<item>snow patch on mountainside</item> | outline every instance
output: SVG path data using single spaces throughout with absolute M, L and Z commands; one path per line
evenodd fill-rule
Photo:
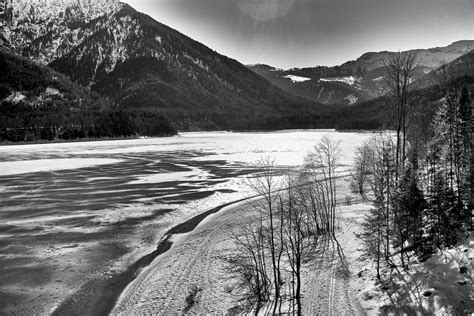
M 344 99 L 348 101 L 350 105 L 355 104 L 358 100 L 358 98 L 352 94 L 348 94 L 350 95 L 347 95 Z
M 342 82 L 352 86 L 354 86 L 359 83 L 359 79 L 353 76 L 348 76 L 346 77 L 340 77 L 324 78 L 320 78 L 319 82 Z
M 187 59 L 189 60 L 199 67 L 209 72 L 209 68 L 203 61 L 198 58 L 194 58 L 188 54 L 189 53 L 184 52 L 183 56 Z
M 14 92 L 9 96 L 5 99 L 5 101 L 10 102 L 14 104 L 16 104 L 20 102 L 26 98 L 27 97 L 20 92 L 16 91 L 17 92 Z
M 294 83 L 301 82 L 303 82 L 311 80 L 311 78 L 304 77 L 292 75 L 287 75 L 283 77 L 290 80 Z

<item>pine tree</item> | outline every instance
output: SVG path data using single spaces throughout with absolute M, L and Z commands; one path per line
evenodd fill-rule
M 428 169 L 430 181 L 428 192 L 430 199 L 429 213 L 442 213 L 435 216 L 443 218 L 444 226 L 440 228 L 439 236 L 432 236 L 437 247 L 454 245 L 462 232 L 471 225 L 472 194 L 473 180 L 472 172 L 474 168 L 472 166 L 473 161 L 472 154 L 472 122 L 469 95 L 467 89 L 463 88 L 459 98 L 454 86 L 448 90 L 445 100 L 437 112 L 433 122 L 433 127 L 435 135 L 432 141 L 432 147 L 428 155 L 429 165 Z
M 423 245 L 423 214 L 426 204 L 423 194 L 419 187 L 417 178 L 418 164 L 416 150 L 412 150 L 409 165 L 394 197 L 394 211 L 396 220 L 395 222 L 396 228 L 394 236 L 394 246 L 400 248 L 400 255 L 403 263 L 404 261 L 403 256 L 410 251 L 412 251 L 421 257 L 423 253 L 422 249 Z
M 462 215 L 462 220 L 466 226 L 472 227 L 470 210 L 472 210 L 474 206 L 474 166 L 473 137 L 473 126 L 471 101 L 469 95 L 468 89 L 463 87 L 459 101 L 458 113 L 459 121 L 459 130 L 460 144 L 459 148 L 460 154 L 460 197 L 466 207 Z
M 390 251 L 390 245 L 389 240 L 392 217 L 391 214 L 391 190 L 393 175 L 395 174 L 394 169 L 392 145 L 390 141 L 385 136 L 376 136 L 371 139 L 370 143 L 372 156 L 370 170 L 373 176 L 371 177 L 370 182 L 371 189 L 373 193 L 375 203 L 383 216 L 384 230 L 382 233 L 384 240 L 384 256 L 387 261 L 389 259 Z
M 364 253 L 370 257 L 375 260 L 376 266 L 376 275 L 378 280 L 382 279 L 381 278 L 381 269 L 383 260 L 385 256 L 384 234 L 385 228 L 384 209 L 383 205 L 378 205 L 378 207 L 371 209 L 370 213 L 365 216 L 362 224 L 363 232 L 360 237 L 364 244 Z

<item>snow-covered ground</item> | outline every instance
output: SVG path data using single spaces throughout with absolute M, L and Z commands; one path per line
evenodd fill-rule
M 363 133 L 340 133 L 315 131 L 284 131 L 269 133 L 241 133 L 217 132 L 183 133 L 177 137 L 92 142 L 10 146 L 0 146 L 0 268 L 0 293 L 6 303 L 0 304 L 0 314 L 48 314 L 82 287 L 86 293 L 99 293 L 90 281 L 109 278 L 152 251 L 168 229 L 198 214 L 252 194 L 246 182 L 258 170 L 256 162 L 265 157 L 274 158 L 281 168 L 296 167 L 302 164 L 305 156 L 326 133 L 339 142 L 342 151 L 338 171 L 345 174 L 352 164 L 354 151 L 371 134 Z M 229 207 L 207 218 L 193 232 L 173 237 L 173 248 L 156 259 L 124 292 L 114 312 L 176 312 L 184 307 L 183 300 L 193 284 L 200 284 L 203 288 L 199 295 L 200 300 L 192 311 L 198 313 L 225 312 L 234 305 L 234 293 L 219 258 L 223 251 L 232 247 L 228 237 L 231 229 L 250 209 L 243 204 L 238 207 Z M 375 282 L 373 263 L 363 255 L 361 242 L 355 235 L 361 231 L 358 223 L 371 206 L 360 202 L 350 193 L 348 180 L 341 179 L 340 197 L 353 196 L 354 202 L 341 208 L 343 226 L 339 237 L 350 265 L 351 277 L 341 277 L 333 265 L 318 269 L 307 269 L 304 306 L 306 313 L 361 314 L 375 314 L 381 307 L 390 310 L 392 303 Z M 458 273 L 462 266 L 472 271 L 472 238 L 454 249 L 438 255 L 422 264 L 414 264 L 402 286 L 415 286 L 414 299 L 418 299 L 426 310 L 442 315 L 456 313 L 459 304 L 472 304 L 472 276 Z M 79 298 L 82 302 L 89 303 L 88 298 Z M 333 262 L 325 259 L 324 264 Z
M 354 150 L 370 135 L 363 133 L 340 133 L 314 130 L 310 131 L 285 131 L 269 133 L 238 133 L 218 132 L 184 133 L 177 137 L 110 141 L 65 143 L 12 146 L 0 146 L 0 213 L 0 234 L 2 241 L 0 248 L 0 264 L 4 267 L 0 289 L 10 303 L 0 307 L 0 312 L 11 313 L 42 314 L 47 313 L 89 280 L 113 275 L 153 249 L 166 230 L 202 212 L 249 195 L 246 178 L 254 172 L 257 160 L 267 157 L 275 158 L 277 165 L 284 167 L 301 165 L 307 152 L 327 133 L 339 142 L 342 150 L 339 171 L 347 170 L 352 163 Z
M 210 216 L 198 225 L 192 232 L 173 237 L 173 245 L 170 250 L 158 258 L 148 267 L 127 287 L 113 311 L 113 315 L 138 314 L 170 314 L 183 312 L 186 305 L 186 297 L 193 286 L 199 286 L 199 291 L 194 305 L 188 312 L 192 314 L 225 314 L 240 304 L 241 294 L 235 286 L 235 277 L 227 268 L 223 257 L 234 250 L 235 245 L 232 236 L 235 229 L 258 216 L 258 211 L 252 206 L 252 202 L 247 201 L 238 205 L 225 208 L 218 213 Z M 371 206 L 362 202 L 348 206 L 341 206 L 341 229 L 338 237 L 351 266 L 350 275 L 341 273 L 340 264 L 335 249 L 328 249 L 320 255 L 314 254 L 315 259 L 304 263 L 302 276 L 304 285 L 302 289 L 303 315 L 365 315 L 359 300 L 359 293 L 369 284 L 358 282 L 355 287 L 350 284 L 353 280 L 359 281 L 357 274 L 359 265 L 368 263 L 360 261 L 360 240 L 354 235 L 360 227 L 356 224 Z M 338 194 L 348 194 L 348 182 L 344 179 L 339 179 Z

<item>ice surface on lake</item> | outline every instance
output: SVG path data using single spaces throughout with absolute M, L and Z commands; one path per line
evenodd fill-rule
M 128 184 L 132 184 L 151 183 L 166 182 L 177 181 L 181 179 L 192 178 L 194 174 L 191 170 L 186 172 L 164 173 L 158 173 L 140 177 L 136 180 L 135 180 L 128 182 Z
M 117 163 L 123 159 L 123 154 L 158 153 L 175 152 L 185 158 L 188 153 L 201 153 L 194 159 L 203 161 L 208 160 L 223 160 L 240 163 L 253 164 L 262 159 L 268 157 L 273 158 L 278 165 L 298 166 L 302 164 L 304 156 L 309 152 L 324 135 L 328 135 L 340 143 L 342 153 L 340 163 L 344 165 L 351 165 L 356 147 L 360 145 L 369 135 L 368 133 L 339 133 L 331 130 L 297 131 L 288 131 L 253 133 L 216 132 L 200 132 L 182 133 L 178 136 L 169 138 L 155 138 L 109 141 L 46 144 L 36 145 L 17 145 L 0 147 L 0 176 L 5 175 L 43 171 L 82 168 L 94 165 Z M 80 156 L 92 156 L 95 158 L 85 158 Z M 121 156 L 118 161 L 115 156 Z
M 356 149 L 371 134 L 365 133 L 340 133 L 330 130 L 288 131 L 252 133 L 216 132 L 204 132 L 182 133 L 177 137 L 106 141 L 6 146 L 0 147 L 0 177 L 11 177 L 0 190 L 7 197 L 29 183 L 34 187 L 38 195 L 23 193 L 14 196 L 31 204 L 41 197 L 42 201 L 48 201 L 49 195 L 68 194 L 77 190 L 77 195 L 68 196 L 64 206 L 55 204 L 58 209 L 74 205 L 103 204 L 102 196 L 107 196 L 108 206 L 148 202 L 163 206 L 173 203 L 180 203 L 178 209 L 185 213 L 197 213 L 224 203 L 239 199 L 251 193 L 246 183 L 247 176 L 261 159 L 274 159 L 277 166 L 294 167 L 302 165 L 305 157 L 321 139 L 324 135 L 328 135 L 336 141 L 340 142 L 341 151 L 338 172 L 347 172 L 353 162 L 353 156 Z M 56 173 L 43 174 L 38 178 L 34 173 L 56 171 Z M 53 187 L 42 186 L 53 183 Z M 119 212 L 111 213 L 112 218 Z
M 48 201 L 50 195 L 67 194 L 75 191 L 79 192 L 64 201 L 65 206 L 58 204 L 54 206 L 59 208 L 75 204 L 86 205 L 96 202 L 103 206 L 101 196 L 107 196 L 108 206 L 148 202 L 167 207 L 169 203 L 180 203 L 178 208 L 183 214 L 200 212 L 243 197 L 250 194 L 246 179 L 258 162 L 267 158 L 274 159 L 276 166 L 297 167 L 303 164 L 305 157 L 321 139 L 324 135 L 328 135 L 334 140 L 340 142 L 341 151 L 338 172 L 347 172 L 353 162 L 353 156 L 356 149 L 371 134 L 365 133 L 340 133 L 329 130 L 324 131 L 314 130 L 307 131 L 289 130 L 291 131 L 245 133 L 223 132 L 201 132 L 183 133 L 175 137 L 108 141 L 6 146 L 0 147 L 0 177 L 17 177 L 8 179 L 9 184 L 2 187 L 1 191 L 7 197 L 29 182 L 40 195 L 20 194 L 14 196 L 31 204 L 41 197 L 42 201 Z M 34 173 L 51 171 L 62 172 L 45 174 L 38 178 Z M 42 187 L 47 183 L 53 183 L 55 187 Z M 112 218 L 119 212 L 111 213 Z
M 255 163 L 267 157 L 274 159 L 277 165 L 292 166 L 298 166 L 302 164 L 305 157 L 321 139 L 326 134 L 336 141 L 340 141 L 341 152 L 340 163 L 344 165 L 351 165 L 353 160 L 353 154 L 357 146 L 360 146 L 364 139 L 370 135 L 366 133 L 338 133 L 331 130 L 326 131 L 283 131 L 271 133 L 190 133 L 184 134 L 185 137 L 197 141 L 201 140 L 202 149 L 214 153 L 208 156 L 196 159 L 209 159 L 224 160 L 249 164 Z
M 277 166 L 288 167 L 297 167 L 303 164 L 304 158 L 325 134 L 340 143 L 341 154 L 337 171 L 346 173 L 352 164 L 354 152 L 370 134 L 366 133 L 339 133 L 329 130 L 289 130 L 291 131 L 245 133 L 223 132 L 204 132 L 182 133 L 177 137 L 107 141 L 0 146 L 0 178 L 3 182 L 0 188 L 0 198 L 10 201 L 0 208 L 0 221 L 4 215 L 11 221 L 28 224 L 31 220 L 51 222 L 58 219 L 67 220 L 71 214 L 79 215 L 88 214 L 95 217 L 94 221 L 108 223 L 123 220 L 124 216 L 132 216 L 135 211 L 129 212 L 129 208 L 138 209 L 149 214 L 157 208 L 173 208 L 173 217 L 176 222 L 228 202 L 234 201 L 253 194 L 248 185 L 248 176 L 254 173 L 259 161 L 267 158 L 274 159 Z
M 89 167 L 101 165 L 118 163 L 123 160 L 117 159 L 95 158 L 61 158 L 59 159 L 40 159 L 16 161 L 0 161 L 0 176 L 5 175 L 21 174 L 45 171 L 55 171 Z

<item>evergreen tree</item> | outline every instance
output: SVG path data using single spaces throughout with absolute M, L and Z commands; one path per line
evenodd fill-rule
M 408 251 L 412 251 L 420 256 L 422 255 L 423 221 L 423 212 L 426 206 L 426 202 L 422 192 L 419 187 L 417 178 L 418 164 L 416 150 L 413 150 L 410 158 L 410 162 L 403 178 L 400 183 L 394 198 L 394 210 L 396 219 L 395 224 L 397 228 L 394 235 L 394 246 L 400 248 L 400 255 L 403 263 L 404 261 L 403 257 Z
M 384 232 L 386 230 L 385 226 L 384 209 L 383 205 L 376 203 L 378 207 L 371 209 L 370 213 L 365 216 L 362 225 L 363 231 L 360 237 L 364 244 L 364 253 L 368 256 L 375 260 L 376 266 L 376 273 L 377 279 L 381 280 L 381 269 L 384 257 L 385 257 Z
M 472 210 L 474 206 L 474 160 L 473 143 L 472 145 L 473 138 L 474 126 L 472 116 L 472 108 L 469 93 L 467 88 L 463 87 L 459 101 L 459 105 L 458 109 L 459 115 L 459 134 L 461 140 L 459 148 L 460 162 L 460 179 L 461 187 L 459 188 L 460 192 L 460 197 L 467 207 L 463 215 L 463 220 L 466 225 L 472 227 L 470 210 Z

